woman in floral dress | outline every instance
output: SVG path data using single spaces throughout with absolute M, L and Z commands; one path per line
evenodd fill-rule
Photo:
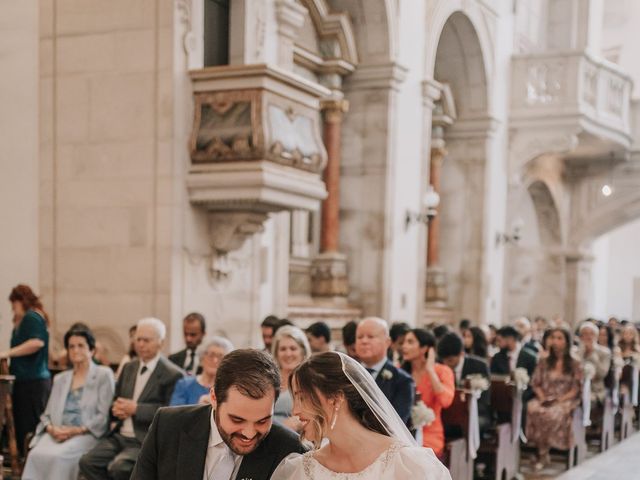
M 550 333 L 548 342 L 549 350 L 548 356 L 539 362 L 533 376 L 531 385 L 536 397 L 529 402 L 527 408 L 527 418 L 526 435 L 529 440 L 537 446 L 538 454 L 536 469 L 542 469 L 549 461 L 549 452 L 550 448 L 565 450 L 570 449 L 574 441 L 571 428 L 573 411 L 578 404 L 581 389 L 582 371 L 579 363 L 571 355 L 571 341 L 570 334 L 567 330 L 560 328 L 554 328 Z

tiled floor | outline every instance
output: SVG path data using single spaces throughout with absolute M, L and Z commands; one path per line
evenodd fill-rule
M 521 463 L 521 471 L 524 479 L 531 480 L 640 480 L 640 433 L 636 433 L 626 440 L 616 445 L 603 454 L 588 453 L 588 459 L 580 465 L 566 472 L 565 465 L 560 457 L 552 458 L 552 465 L 540 472 L 534 473 L 528 465 L 528 459 L 524 457 Z

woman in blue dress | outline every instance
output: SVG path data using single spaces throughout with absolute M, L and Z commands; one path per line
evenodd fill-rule
M 114 376 L 110 368 L 97 365 L 91 360 L 95 346 L 95 338 L 88 329 L 72 329 L 65 334 L 64 342 L 72 368 L 55 376 L 51 393 L 46 408 L 36 429 L 36 433 L 30 445 L 30 450 L 22 477 L 23 480 L 35 480 L 47 478 L 59 480 L 75 480 L 79 474 L 78 462 L 81 456 L 92 448 L 106 432 L 108 427 L 110 408 L 114 393 Z
M 199 358 L 199 363 L 202 367 L 202 372 L 195 376 L 188 376 L 181 379 L 176 383 L 169 406 L 191 405 L 211 402 L 209 393 L 214 384 L 216 374 L 220 363 L 223 357 L 234 349 L 233 345 L 228 339 L 216 336 L 208 340 L 203 341 L 197 351 Z

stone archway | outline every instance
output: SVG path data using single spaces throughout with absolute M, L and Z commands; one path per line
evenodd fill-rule
M 547 183 L 539 179 L 534 179 L 520 191 L 513 210 L 523 224 L 519 242 L 507 246 L 508 258 L 506 272 L 506 284 L 507 298 L 506 313 L 508 320 L 522 315 L 531 317 L 541 315 L 549 317 L 564 312 L 566 277 L 566 255 L 562 248 L 563 240 L 560 213 L 552 193 Z
M 433 320 L 439 315 L 443 315 L 451 320 L 465 316 L 476 321 L 484 321 L 485 298 L 488 290 L 483 272 L 486 267 L 485 242 L 486 217 L 485 202 L 487 179 L 487 150 L 492 122 L 488 114 L 489 109 L 488 78 L 483 50 L 476 28 L 469 17 L 461 11 L 456 11 L 449 16 L 442 28 L 434 61 L 433 78 L 450 90 L 457 116 L 455 121 L 442 122 L 437 101 L 432 120 L 432 139 L 431 162 L 441 162 L 441 166 L 431 163 L 431 178 L 440 177 L 440 207 L 435 230 L 439 230 L 439 248 L 437 265 L 430 261 L 427 268 L 427 293 L 435 276 L 445 274 L 447 297 L 446 302 L 427 298 L 426 317 Z M 441 313 L 432 309 L 438 303 L 445 306 Z

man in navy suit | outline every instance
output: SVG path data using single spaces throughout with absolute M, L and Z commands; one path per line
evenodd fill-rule
M 397 368 L 387 359 L 387 351 L 391 342 L 387 322 L 380 318 L 374 317 L 368 317 L 359 322 L 356 333 L 356 343 L 355 348 L 358 358 L 376 380 L 377 384 L 405 423 L 409 423 L 411 410 L 414 400 L 415 387 L 412 377 L 404 371 Z

